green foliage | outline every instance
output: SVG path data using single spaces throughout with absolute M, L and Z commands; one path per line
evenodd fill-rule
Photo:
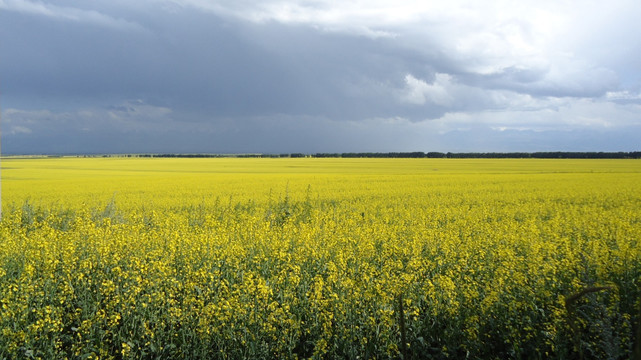
M 601 173 L 566 168 L 569 162 L 531 165 L 512 162 L 509 175 L 495 162 L 453 164 L 447 160 L 366 163 L 388 168 L 356 168 L 363 160 L 338 162 L 339 170 L 318 172 L 313 166 L 273 175 L 273 161 L 289 166 L 322 159 L 261 159 L 235 159 L 265 166 L 260 175 L 247 175 L 253 167 L 216 159 L 211 175 L 172 173 L 159 165 L 158 173 L 138 175 L 132 180 L 87 181 L 103 191 L 58 198 L 62 186 L 23 186 L 41 196 L 7 208 L 0 224 L 0 359 L 166 359 L 322 358 L 485 359 L 631 359 L 638 344 L 641 297 L 641 196 L 638 169 L 617 163 Z M 219 174 L 222 165 L 234 168 L 229 174 Z M 450 172 L 441 175 L 433 170 L 436 165 Z M 128 163 L 140 174 L 140 163 Z M 113 182 L 122 189 L 114 197 Z

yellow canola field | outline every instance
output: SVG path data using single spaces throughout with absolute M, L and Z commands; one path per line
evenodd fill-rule
M 2 220 L 0 224 L 0 358 L 78 359 L 405 358 L 628 358 L 640 347 L 641 279 L 641 165 L 637 160 L 319 159 L 33 158 L 2 159 Z

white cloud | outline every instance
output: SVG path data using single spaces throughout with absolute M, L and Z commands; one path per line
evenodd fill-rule
M 32 130 L 29 128 L 22 126 L 11 126 L 9 130 L 9 133 L 13 135 L 18 134 L 28 134 L 32 133 Z
M 613 129 L 626 129 L 637 132 L 641 131 L 641 105 L 636 104 L 620 105 L 605 101 L 596 101 L 589 99 L 575 99 L 571 98 L 561 99 L 550 98 L 546 105 L 545 100 L 538 100 L 537 106 L 527 109 L 514 106 L 498 111 L 486 111 L 452 112 L 432 121 L 441 125 L 441 131 L 451 131 L 463 127 L 485 127 L 500 130 L 541 131 L 579 131 L 583 130 L 598 131 Z
M 320 133 L 327 135 L 326 144 L 343 141 L 375 148 L 365 135 L 355 143 L 356 134 L 371 134 L 378 141 L 393 133 L 386 145 L 391 152 L 395 145 L 411 150 L 430 138 L 468 130 L 471 138 L 479 128 L 510 136 L 511 132 L 582 131 L 619 131 L 634 134 L 641 127 L 640 64 L 641 37 L 629 36 L 641 31 L 636 15 L 641 5 L 637 0 L 587 1 L 581 4 L 568 0 L 479 1 L 305 0 L 134 0 L 0 0 L 0 18 L 5 58 L 3 64 L 9 98 L 33 108 L 18 110 L 19 105 L 8 103 L 3 108 L 4 133 L 15 138 L 45 138 L 65 130 L 123 138 L 130 133 L 170 136 L 183 133 L 187 149 L 194 134 L 204 138 L 214 133 L 223 135 L 216 140 L 224 143 L 234 136 L 238 147 L 247 146 L 297 144 L 290 151 L 302 151 Z M 51 26 L 51 20 L 96 27 L 90 36 L 70 34 L 68 27 Z M 153 98 L 157 106 L 137 101 L 111 100 L 118 105 L 103 109 L 93 105 L 105 99 Z M 152 30 L 144 36 L 111 29 L 139 29 L 141 24 Z M 265 139 L 270 125 L 281 131 Z M 353 136 L 339 135 L 344 126 Z M 204 149 L 213 141 L 203 139 Z M 252 127 L 242 122 L 253 118 Z
M 122 30 L 139 30 L 143 29 L 140 25 L 120 18 L 115 18 L 95 10 L 87 10 L 71 7 L 65 7 L 54 5 L 44 2 L 37 2 L 26 0 L 0 0 L 0 9 L 34 15 L 47 17 L 59 20 L 86 23 Z
M 481 59 L 477 70 L 485 73 L 493 70 L 485 60 L 495 63 L 502 58 L 518 56 L 523 61 L 541 62 L 541 47 L 558 36 L 559 32 L 567 29 L 568 6 L 535 1 L 514 3 L 509 1 L 479 2 L 461 0 L 441 1 L 409 1 L 371 0 L 339 1 L 335 0 L 299 1 L 268 0 L 260 2 L 240 1 L 172 0 L 172 2 L 258 23 L 275 22 L 290 24 L 302 24 L 326 30 L 341 31 L 345 33 L 395 35 L 406 37 L 417 35 L 446 47 L 461 59 L 471 56 Z M 500 65 L 504 67 L 514 65 L 508 62 Z
M 449 113 L 456 113 L 486 111 L 490 112 L 511 111 L 535 111 L 545 109 L 556 109 L 568 103 L 569 100 L 562 97 L 539 97 L 513 90 L 505 89 L 490 89 L 479 86 L 471 86 L 458 82 L 456 78 L 448 74 L 436 73 L 431 83 L 409 74 L 404 77 L 405 85 L 402 89 L 392 90 L 401 103 L 428 107 L 434 105 L 441 107 Z
M 422 105 L 428 102 L 442 106 L 447 106 L 451 105 L 454 99 L 449 93 L 448 89 L 452 87 L 451 80 L 451 76 L 447 74 L 436 73 L 432 84 L 416 78 L 411 74 L 407 74 L 405 78 L 406 86 L 400 97 L 402 101 L 412 104 Z
M 516 2 L 505 0 L 482 2 L 465 0 L 427 1 L 356 0 L 352 1 L 324 0 L 269 0 L 258 2 L 238 1 L 171 0 L 174 3 L 262 24 L 272 22 L 309 26 L 318 29 L 372 37 L 392 37 L 398 45 L 431 56 L 436 52 L 459 71 L 482 75 L 504 74 L 508 70 L 518 69 L 521 74 L 537 74 L 541 78 L 531 89 L 559 93 L 576 91 L 592 95 L 613 89 L 617 81 L 613 71 L 599 64 L 600 58 L 590 58 L 588 48 L 611 47 L 612 39 L 594 36 L 600 32 L 607 33 L 623 12 L 628 13 L 640 6 L 632 0 L 614 0 L 608 3 L 588 2 L 579 6 L 573 1 L 547 1 L 527 0 Z M 530 89 L 522 88 L 526 93 Z
M 641 93 L 637 92 L 633 92 L 628 90 L 624 90 L 622 91 L 613 91 L 605 93 L 605 99 L 617 103 L 637 103 L 641 104 Z

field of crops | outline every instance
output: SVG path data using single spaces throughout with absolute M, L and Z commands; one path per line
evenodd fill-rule
M 2 159 L 2 220 L 0 224 L 0 359 L 38 358 L 53 359 L 418 358 L 578 358 L 629 359 L 638 343 L 641 301 L 641 162 L 634 160 L 310 159 L 191 159 L 91 158 L 25 159 Z

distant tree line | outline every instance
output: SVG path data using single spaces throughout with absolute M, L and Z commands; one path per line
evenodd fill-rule
M 139 154 L 133 156 L 139 157 L 143 157 L 148 158 L 152 157 L 157 158 L 213 158 L 230 157 L 230 155 L 212 154 L 173 154 L 169 153 L 167 154 Z
M 479 153 L 474 152 L 456 153 L 449 152 L 445 153 L 441 152 L 391 152 L 383 153 L 379 152 L 321 153 L 310 154 L 298 153 L 270 154 L 237 154 L 233 155 L 229 154 L 148 154 L 132 155 L 139 157 L 180 158 L 210 158 L 229 157 L 252 158 L 301 158 L 305 157 L 322 158 L 497 158 L 524 158 L 547 159 L 641 159 L 641 151 L 631 152 L 566 152 L 558 151 L 556 152 L 535 152 L 531 153 L 523 152 L 501 152 Z
M 485 153 L 467 152 L 469 153 L 435 152 L 411 152 L 371 153 L 353 153 L 331 154 L 314 154 L 313 157 L 341 157 L 345 158 L 356 157 L 396 158 L 535 158 L 544 159 L 548 158 L 583 159 L 637 159 L 641 158 L 641 151 L 636 152 L 532 152 L 534 153 L 521 152 L 498 153 L 498 152 Z

